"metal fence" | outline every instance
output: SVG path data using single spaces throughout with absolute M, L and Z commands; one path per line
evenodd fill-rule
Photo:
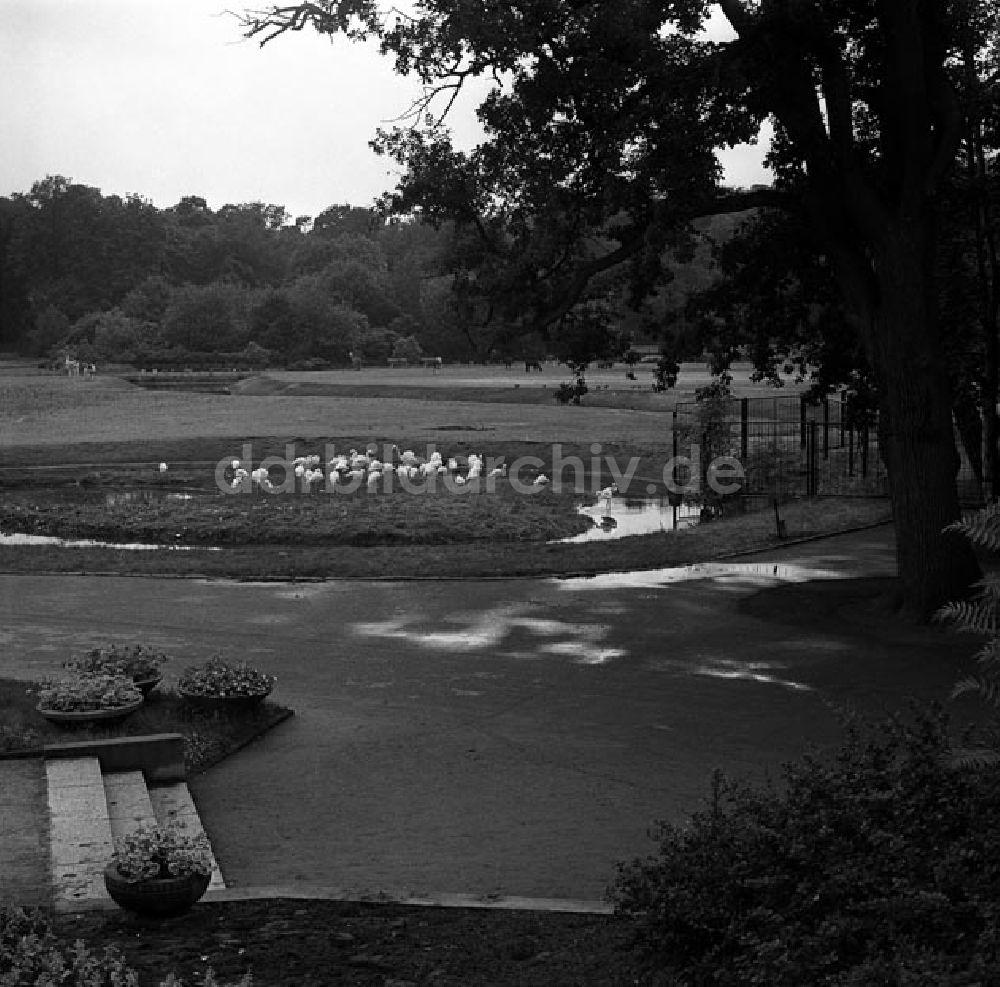
M 689 455 L 693 446 L 698 446 L 703 465 L 720 456 L 737 457 L 744 470 L 743 496 L 785 499 L 789 496 L 888 496 L 888 477 L 879 452 L 877 418 L 853 415 L 847 402 L 838 397 L 811 404 L 798 395 L 734 398 L 708 405 L 693 402 L 678 403 L 673 412 L 674 455 Z M 983 501 L 983 487 L 964 453 L 958 481 L 960 495 L 964 503 L 975 504 Z

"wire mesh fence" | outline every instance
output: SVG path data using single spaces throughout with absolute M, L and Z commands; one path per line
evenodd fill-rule
M 741 494 L 747 497 L 831 496 L 888 497 L 888 475 L 879 450 L 877 418 L 852 414 L 849 404 L 841 398 L 830 398 L 813 405 L 799 395 L 719 399 L 708 403 L 682 402 L 675 406 L 673 417 L 675 455 L 689 455 L 695 446 L 703 464 L 724 456 L 736 457 L 744 470 Z M 983 486 L 963 451 L 958 479 L 960 498 L 969 505 L 983 502 Z

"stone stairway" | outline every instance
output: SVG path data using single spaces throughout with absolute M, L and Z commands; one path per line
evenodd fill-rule
M 179 780 L 148 783 L 142 770 L 107 770 L 97 756 L 63 757 L 46 759 L 45 768 L 48 789 L 50 869 L 54 907 L 62 912 L 111 905 L 103 880 L 103 869 L 110 860 L 116 839 L 143 824 L 174 822 L 190 834 L 204 832 L 186 783 Z M 226 888 L 223 877 L 213 856 L 213 872 L 209 891 Z

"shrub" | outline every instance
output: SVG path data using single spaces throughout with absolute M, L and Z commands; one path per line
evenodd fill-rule
M 995 838 L 1000 820 L 1000 781 L 988 773 L 954 770 L 946 756 L 950 748 L 946 719 L 939 710 L 914 710 L 912 717 L 895 716 L 875 731 L 850 723 L 846 742 L 832 759 L 810 755 L 784 768 L 784 787 L 753 788 L 715 776 L 709 805 L 683 827 L 659 824 L 657 855 L 622 865 L 610 894 L 620 912 L 634 918 L 639 939 L 652 961 L 692 985 L 826 985 L 899 984 L 970 985 L 988 980 L 987 971 L 1000 968 L 1000 849 Z
M 78 939 L 71 944 L 59 940 L 53 933 L 46 917 L 39 911 L 0 906 L 0 987 L 109 987 L 139 987 L 138 974 L 128 966 L 122 952 L 114 947 L 107 947 L 101 952 L 90 951 L 83 940 Z M 237 982 L 227 984 L 219 983 L 210 967 L 198 985 L 192 980 L 192 987 L 252 987 L 252 976 L 248 973 Z M 184 982 L 171 972 L 160 983 L 160 987 L 184 987 Z
M 582 397 L 588 392 L 588 388 L 583 377 L 576 377 L 573 383 L 566 382 L 562 382 L 554 393 L 555 400 L 561 404 L 571 404 L 580 405 Z

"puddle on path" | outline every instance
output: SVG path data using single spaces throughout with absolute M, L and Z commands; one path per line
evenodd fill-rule
M 803 692 L 813 691 L 813 687 L 807 684 L 775 675 L 772 670 L 788 667 L 786 665 L 766 662 L 750 662 L 733 659 L 720 658 L 710 662 L 695 666 L 689 670 L 689 674 L 722 679 L 739 680 L 763 684 L 779 685 L 792 691 Z
M 553 542 L 560 544 L 570 544 L 617 539 L 624 537 L 668 532 L 698 523 L 700 508 L 693 505 L 672 506 L 666 497 L 639 498 L 620 496 L 598 498 L 597 503 L 579 507 L 577 512 L 594 520 L 594 527 L 582 533 Z
M 712 580 L 724 584 L 765 586 L 778 581 L 801 582 L 815 580 L 856 578 L 856 573 L 844 569 L 805 563 L 778 563 L 770 562 L 706 562 L 657 569 L 602 573 L 588 576 L 547 577 L 547 581 L 565 591 L 653 590 L 672 584 L 703 580 Z
M 612 625 L 573 621 L 564 621 L 534 616 L 535 604 L 515 603 L 477 612 L 457 613 L 446 619 L 455 629 L 428 629 L 420 616 L 411 615 L 380 622 L 351 624 L 350 629 L 356 636 L 404 641 L 424 649 L 465 654 L 506 647 L 517 634 L 529 647 L 504 653 L 509 657 L 521 656 L 532 659 L 545 656 L 553 656 L 584 665 L 603 665 L 626 656 L 625 649 L 609 646 L 606 641 L 612 631 Z

